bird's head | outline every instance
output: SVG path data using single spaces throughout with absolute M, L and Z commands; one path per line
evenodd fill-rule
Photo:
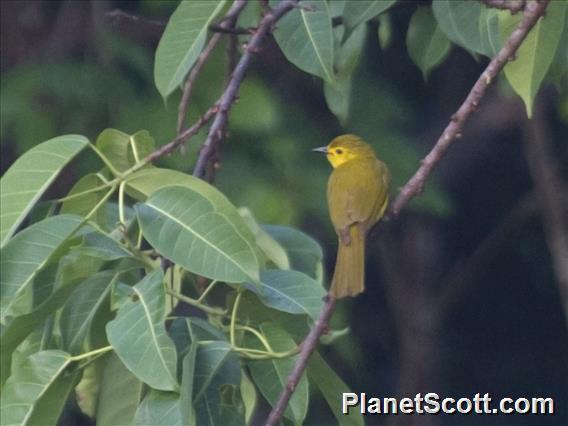
M 374 156 L 373 150 L 369 144 L 365 143 L 362 139 L 355 135 L 348 134 L 339 136 L 333 139 L 330 144 L 325 147 L 316 148 L 313 151 L 325 153 L 331 165 L 335 168 L 351 160 L 365 157 Z

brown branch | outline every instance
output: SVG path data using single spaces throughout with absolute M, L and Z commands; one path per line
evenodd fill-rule
M 509 10 L 513 14 L 514 14 L 524 9 L 526 2 L 525 0 L 482 0 L 480 1 L 489 7 L 496 8 L 502 10 Z
M 225 28 L 224 26 L 216 24 L 209 25 L 209 30 L 216 33 L 236 35 L 249 35 L 254 34 L 255 28 L 242 28 L 238 27 L 230 28 Z
M 181 99 L 178 108 L 178 117 L 176 130 L 178 134 L 182 131 L 187 113 L 189 102 L 193 89 L 194 83 L 201 70 L 212 52 L 217 45 L 221 38 L 221 33 L 216 33 L 211 38 L 206 46 L 200 54 L 196 62 L 185 83 Z M 245 0 L 236 0 L 233 4 L 221 22 L 216 25 L 220 28 L 229 29 L 234 26 L 239 15 L 243 9 L 247 4 Z
M 250 39 L 248 44 L 235 69 L 227 86 L 218 103 L 219 111 L 214 120 L 209 131 L 207 138 L 202 147 L 194 170 L 193 175 L 199 177 L 204 177 L 208 165 L 217 147 L 224 135 L 230 110 L 236 99 L 237 93 L 240 86 L 251 63 L 253 54 L 259 52 L 264 39 L 276 21 L 297 5 L 298 0 L 283 0 L 276 5 L 274 9 L 270 10 L 263 16 L 257 29 Z
M 527 122 L 523 131 L 524 135 L 525 154 L 536 191 L 538 204 L 541 214 L 545 237 L 552 260 L 552 264 L 566 318 L 568 322 L 568 220 L 564 210 L 564 201 L 562 196 L 565 189 L 559 174 L 559 163 L 554 155 L 551 142 L 554 138 L 547 126 L 547 115 L 541 99 L 535 103 L 534 116 L 531 120 Z
M 488 86 L 497 76 L 508 61 L 513 59 L 515 53 L 529 32 L 539 19 L 543 15 L 549 0 L 544 0 L 540 2 L 534 1 L 526 5 L 523 18 L 519 25 L 513 32 L 503 47 L 497 55 L 489 64 L 475 84 L 464 102 L 455 114 L 430 153 L 422 160 L 422 164 L 415 174 L 402 189 L 399 195 L 393 203 L 392 211 L 397 214 L 405 207 L 410 200 L 421 192 L 425 181 L 432 171 L 434 167 L 441 159 L 452 142 L 461 135 L 461 130 L 466 120 L 478 106 Z M 293 370 L 288 378 L 287 385 L 282 391 L 277 403 L 273 408 L 268 418 L 267 425 L 274 426 L 278 424 L 291 397 L 307 365 L 309 358 L 317 345 L 321 336 L 328 327 L 328 322 L 334 310 L 336 301 L 328 295 L 326 302 L 318 319 L 308 335 L 301 345 L 301 350 Z M 220 114 L 215 119 L 219 119 Z
M 266 426 L 274 426 L 278 425 L 292 395 L 308 363 L 310 357 L 318 343 L 320 338 L 328 329 L 328 324 L 336 304 L 336 299 L 329 294 L 325 298 L 325 303 L 318 319 L 301 345 L 301 349 L 294 368 L 289 376 L 285 387 L 280 395 L 279 399 L 273 408 L 266 422 Z
M 417 171 L 401 190 L 391 207 L 392 214 L 397 215 L 410 200 L 422 192 L 426 180 L 435 166 L 443 157 L 446 151 L 454 140 L 460 137 L 463 125 L 470 115 L 476 110 L 490 83 L 494 81 L 507 62 L 514 59 L 515 53 L 531 29 L 544 13 L 549 0 L 532 1 L 526 5 L 523 18 L 518 26 L 513 32 L 498 54 L 492 60 L 476 82 L 465 100 L 453 116 L 433 148 L 423 160 L 421 165 Z

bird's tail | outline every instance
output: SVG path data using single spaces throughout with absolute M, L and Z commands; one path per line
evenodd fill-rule
M 330 290 L 331 295 L 335 298 L 342 298 L 348 296 L 353 297 L 364 291 L 365 236 L 358 226 L 351 226 L 350 231 L 350 244 L 345 244 L 339 239 L 337 259 L 334 273 Z

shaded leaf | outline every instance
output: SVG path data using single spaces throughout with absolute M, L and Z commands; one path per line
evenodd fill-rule
M 548 5 L 545 16 L 539 20 L 529 33 L 517 51 L 515 60 L 507 63 L 504 68 L 505 76 L 513 89 L 523 99 L 527 112 L 527 116 L 531 118 L 533 102 L 555 56 L 565 24 L 568 2 L 554 1 Z M 518 26 L 521 16 L 515 15 L 499 15 L 501 19 L 500 25 L 502 40 L 506 40 L 513 30 Z
M 120 243 L 104 234 L 97 232 L 91 232 L 84 235 L 82 244 L 74 249 L 85 255 L 109 261 L 132 256 L 132 254 Z
M 392 21 L 391 20 L 390 14 L 383 14 L 379 16 L 379 23 L 377 33 L 379 41 L 379 44 L 382 50 L 387 50 L 392 43 L 393 35 Z
M 256 408 L 258 400 L 256 389 L 254 385 L 251 380 L 246 373 L 242 372 L 242 377 L 240 389 L 241 395 L 245 408 L 245 424 L 249 425 Z
M 0 179 L 0 246 L 4 246 L 22 222 L 32 207 L 47 189 L 63 168 L 67 164 L 89 143 L 85 137 L 78 135 L 66 135 L 51 139 L 34 147 L 18 158 Z
M 114 320 L 109 322 L 106 327 L 107 336 L 117 355 L 130 371 L 143 381 L 153 388 L 161 390 L 177 390 L 178 386 L 176 375 L 176 354 L 174 345 L 166 332 L 164 323 L 165 317 L 165 293 L 162 282 L 164 277 L 161 269 L 155 269 L 132 288 L 132 299 L 127 301 L 120 307 Z
M 237 224 L 230 220 L 232 214 L 228 215 L 227 211 L 236 210 L 228 203 L 216 204 L 197 191 L 181 186 L 170 186 L 157 191 L 143 204 L 137 204 L 136 209 L 144 236 L 149 243 L 160 253 L 186 269 L 199 275 L 214 279 L 235 283 L 239 283 L 246 280 L 258 281 L 259 266 L 253 240 L 251 243 L 249 235 L 243 235 L 240 230 L 244 224 L 239 216 Z
M 323 298 L 327 292 L 314 280 L 308 276 L 300 272 L 292 270 L 269 270 L 261 272 L 260 278 L 261 282 L 260 288 L 253 285 L 247 285 L 248 289 L 256 293 L 262 302 L 266 305 L 272 308 L 293 314 L 305 314 L 316 320 L 320 313 L 323 303 Z
M 342 426 L 362 426 L 365 424 L 364 419 L 360 411 L 354 410 L 350 410 L 348 415 L 343 414 L 342 408 L 338 401 L 340 394 L 352 392 L 348 387 L 335 372 L 325 361 L 316 350 L 311 356 L 308 365 L 307 374 L 311 382 L 317 386 L 337 420 Z
M 247 362 L 253 379 L 260 391 L 270 404 L 274 406 L 283 388 L 287 383 L 287 379 L 293 368 L 298 356 L 297 355 L 290 357 L 281 359 L 259 360 L 250 360 Z M 302 423 L 306 415 L 309 402 L 309 395 L 308 382 L 304 374 L 296 388 L 285 411 L 284 416 L 297 424 Z M 260 328 L 263 335 L 267 340 L 274 351 L 283 352 L 293 349 L 296 345 L 293 339 L 289 336 L 287 332 L 280 327 L 272 323 L 263 323 Z M 257 341 L 251 338 L 251 344 L 246 346 L 256 346 L 262 350 Z
M 193 389 L 194 385 L 197 348 L 198 347 L 197 343 L 191 343 L 187 354 L 183 359 L 182 366 L 182 377 L 180 393 L 180 411 L 182 424 L 189 425 L 195 422 L 194 416 L 193 399 Z
M 3 323 L 10 312 L 10 308 L 20 294 L 25 291 L 41 268 L 45 266 L 55 252 L 79 227 L 82 223 L 83 219 L 78 216 L 70 215 L 60 215 L 51 217 L 32 225 L 21 232 L 8 243 L 2 250 L 0 265 L 1 318 Z
M 141 399 L 142 389 L 142 382 L 125 367 L 116 354 L 112 353 L 105 356 L 106 359 L 100 384 L 100 389 L 98 397 L 96 413 L 97 424 L 108 426 L 119 426 L 132 424 L 137 408 Z
M 289 256 L 291 268 L 302 272 L 315 279 L 321 283 L 323 266 L 322 267 L 323 252 L 321 246 L 312 238 L 306 234 L 294 228 L 285 226 L 275 225 L 263 225 L 264 230 L 284 247 Z
M 209 25 L 225 4 L 225 0 L 213 1 L 194 1 L 182 1 L 170 18 L 156 50 L 154 69 L 154 78 L 156 86 L 163 98 L 167 97 L 179 86 L 196 61 L 205 43 Z
M 75 214 L 82 217 L 89 215 L 95 207 L 103 198 L 109 188 L 101 188 L 100 190 L 92 192 L 88 192 L 82 195 L 64 201 L 61 206 L 60 214 Z M 97 174 L 90 173 L 78 180 L 66 196 L 76 195 L 100 187 L 104 183 Z M 104 220 L 105 212 L 103 208 L 98 209 L 93 218 L 96 223 L 102 224 Z
M 451 44 L 444 34 L 439 28 L 430 7 L 423 7 L 419 6 L 412 16 L 409 25 L 406 39 L 406 43 L 409 54 L 414 63 L 420 68 L 423 74 L 424 80 L 427 80 L 429 72 L 443 61 L 446 57 L 450 50 Z
M 288 60 L 304 71 L 317 76 L 329 82 L 335 81 L 333 69 L 334 57 L 333 38 L 330 12 L 326 1 L 319 1 L 302 1 L 303 8 L 297 8 L 283 16 L 278 23 L 274 36 L 280 48 Z M 309 8 L 314 10 L 305 10 Z

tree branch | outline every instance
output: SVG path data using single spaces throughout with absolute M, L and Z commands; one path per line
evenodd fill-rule
M 182 96 L 178 107 L 177 134 L 181 133 L 183 128 L 194 83 L 201 70 L 212 52 L 217 45 L 221 38 L 222 34 L 217 31 L 211 38 L 206 46 L 200 54 L 184 85 Z M 237 0 L 232 5 L 225 17 L 216 27 L 228 30 L 234 28 L 237 18 L 247 3 L 243 0 Z
M 392 206 L 392 210 L 396 215 L 405 207 L 410 200 L 421 192 L 425 182 L 435 166 L 442 158 L 448 148 L 455 139 L 461 136 L 461 130 L 468 117 L 476 110 L 490 83 L 495 79 L 506 63 L 514 58 L 515 53 L 529 32 L 539 19 L 543 15 L 549 0 L 544 0 L 540 2 L 533 1 L 526 5 L 523 18 L 519 25 L 513 32 L 496 57 L 492 60 L 476 82 L 464 102 L 452 117 L 450 122 L 429 154 L 422 160 L 422 164 L 415 174 L 402 189 Z M 321 336 L 328 327 L 328 322 L 334 310 L 336 301 L 329 294 L 320 315 L 312 329 L 301 345 L 301 350 L 293 370 L 288 378 L 287 385 L 282 391 L 277 403 L 273 408 L 267 420 L 267 425 L 274 426 L 278 424 L 290 399 L 292 394 L 300 379 L 310 357 L 318 343 Z
M 498 54 L 492 60 L 476 82 L 465 100 L 453 116 L 433 148 L 423 160 L 421 165 L 417 171 L 402 189 L 392 205 L 391 212 L 396 216 L 410 200 L 422 192 L 426 180 L 435 166 L 443 157 L 446 151 L 454 140 L 460 137 L 462 128 L 466 120 L 477 108 L 489 85 L 496 78 L 507 62 L 514 59 L 515 53 L 531 29 L 544 13 L 549 0 L 532 1 L 526 5 L 523 18 L 519 25 L 513 32 Z
M 250 65 L 252 59 L 252 55 L 258 52 L 266 35 L 271 29 L 275 22 L 297 5 L 298 0 L 283 0 L 277 4 L 275 8 L 267 11 L 261 20 L 255 32 L 251 37 L 245 51 L 239 61 L 223 94 L 218 103 L 219 110 L 211 126 L 207 138 L 202 147 L 194 170 L 193 175 L 199 177 L 203 177 L 211 157 L 224 134 L 227 123 L 229 112 L 236 99 L 238 90 Z
M 482 0 L 480 1 L 489 7 L 496 8 L 502 10 L 509 10 L 513 15 L 520 11 L 524 9 L 526 2 L 525 0 Z

